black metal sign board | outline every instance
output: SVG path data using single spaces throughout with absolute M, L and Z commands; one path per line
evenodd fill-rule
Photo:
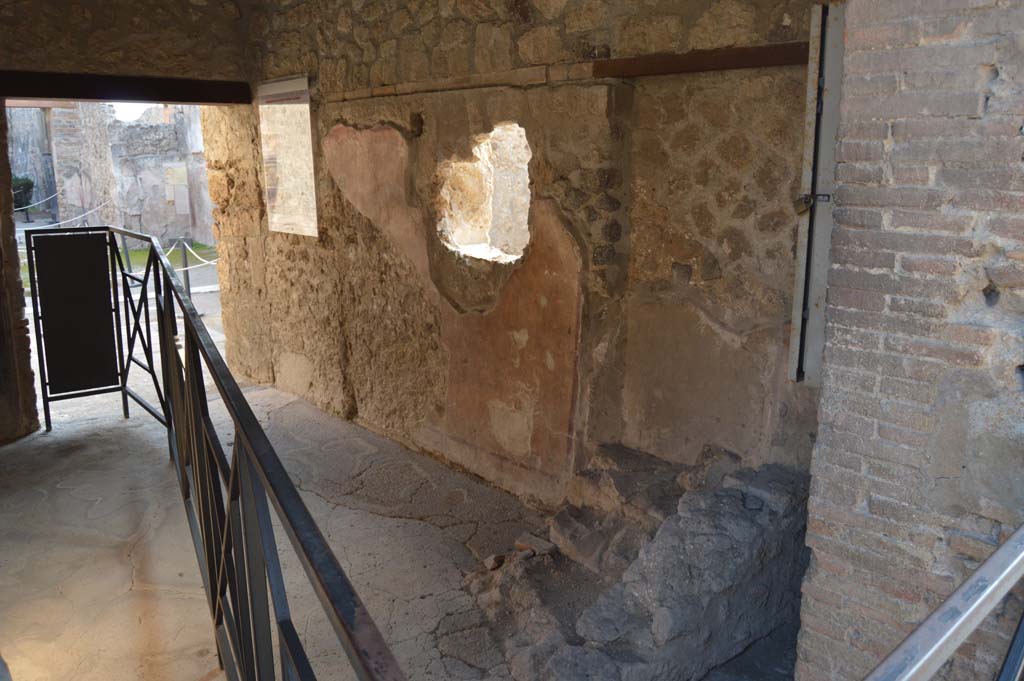
M 116 277 L 112 271 L 110 236 L 106 230 L 41 230 L 26 231 L 38 351 L 40 355 L 39 367 L 47 430 L 50 430 L 49 401 L 122 390 L 120 348 L 120 322 L 117 307 Z

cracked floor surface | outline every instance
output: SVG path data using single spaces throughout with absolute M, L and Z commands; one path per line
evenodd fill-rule
M 15 681 L 112 681 L 134 679 L 161 681 L 220 679 L 212 631 L 162 426 L 138 410 L 129 421 L 120 418 L 119 399 L 105 396 L 54 404 L 54 432 L 34 435 L 0 449 L 0 654 Z M 540 528 L 542 520 L 509 495 L 348 422 L 326 415 L 302 400 L 271 388 L 249 387 L 245 392 L 317 521 L 411 681 L 509 678 L 500 650 L 462 579 L 488 554 L 507 551 L 521 531 Z M 276 533 L 295 621 L 321 680 L 352 678 L 324 615 L 282 532 Z M 230 442 L 231 424 L 214 401 L 210 408 L 225 442 Z

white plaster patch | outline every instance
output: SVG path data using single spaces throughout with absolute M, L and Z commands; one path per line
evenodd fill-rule
M 514 330 L 510 334 L 514 343 L 519 350 L 524 349 L 528 343 L 529 337 L 528 329 L 523 329 Z
M 501 446 L 510 454 L 520 457 L 525 457 L 530 453 L 533 428 L 533 413 L 529 410 L 521 409 L 498 400 L 489 400 L 488 407 L 492 434 Z
M 444 162 L 439 169 L 441 187 L 438 199 L 441 218 L 437 228 L 442 241 L 448 248 L 467 257 L 503 263 L 514 262 L 521 257 L 530 237 L 528 224 L 530 197 L 528 165 L 532 155 L 524 129 L 515 123 L 504 123 L 496 126 L 491 133 L 479 137 L 473 149 L 473 160 Z

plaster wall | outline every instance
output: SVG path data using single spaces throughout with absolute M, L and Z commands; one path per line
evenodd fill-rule
M 694 465 L 706 448 L 723 448 L 740 455 L 746 465 L 781 463 L 807 468 L 816 427 L 816 390 L 788 381 L 786 371 L 797 219 L 792 200 L 799 191 L 805 70 L 802 66 L 639 79 L 635 83 L 630 156 L 631 184 L 629 281 L 625 297 L 627 323 L 623 372 L 622 443 L 676 463 Z
M 783 386 L 782 367 L 795 218 L 789 205 L 802 141 L 799 136 L 804 69 L 629 81 L 565 81 L 568 62 L 604 57 L 803 39 L 809 3 L 716 1 L 681 9 L 652 7 L 638 13 L 616 3 L 557 2 L 369 4 L 326 9 L 309 3 L 258 12 L 254 52 L 264 78 L 310 74 L 320 233 L 316 239 L 268 232 L 263 214 L 257 155 L 243 147 L 257 136 L 251 115 L 232 109 L 206 109 L 203 120 L 219 240 L 225 248 L 220 270 L 229 362 L 239 373 L 295 391 L 329 410 L 434 453 L 541 504 L 556 505 L 593 446 L 622 442 L 674 462 L 692 462 L 706 443 L 726 447 L 755 464 L 771 460 L 807 466 L 814 396 Z M 530 243 L 521 262 L 506 264 L 460 259 L 436 238 L 438 166 L 448 160 L 469 159 L 474 138 L 505 121 L 523 126 L 531 148 Z M 681 392 L 709 388 L 695 375 L 711 358 L 734 370 L 716 391 L 716 403 L 752 413 L 742 424 L 710 414 L 709 405 L 682 398 Z M 662 123 L 709 133 L 665 169 L 652 153 Z M 650 252 L 665 233 L 695 249 L 655 264 L 630 255 L 633 226 Z M 672 291 L 673 262 L 699 270 L 716 258 L 724 275 Z M 434 80 L 439 92 L 375 97 L 359 87 Z M 701 197 L 667 211 L 660 188 L 670 182 L 680 194 L 703 171 Z M 506 72 L 508 85 L 465 89 L 444 78 Z M 698 227 L 679 220 L 705 201 L 714 206 Z M 657 346 L 666 323 L 683 343 L 670 349 Z M 767 196 L 769 201 L 733 218 L 731 200 L 746 206 Z M 700 311 L 713 305 L 727 318 L 713 327 Z M 725 339 L 730 347 L 720 359 L 710 356 Z M 761 286 L 749 293 L 740 282 L 750 277 Z M 715 108 L 725 106 L 729 119 L 716 119 Z M 696 168 L 701 157 L 713 159 L 712 167 Z M 682 106 L 704 92 L 700 105 Z

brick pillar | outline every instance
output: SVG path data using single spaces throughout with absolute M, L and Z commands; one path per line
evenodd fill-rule
M 1024 518 L 1024 210 L 1024 48 L 1024 6 L 998 0 L 850 0 L 848 8 L 834 237 L 827 309 L 828 334 L 818 442 L 813 457 L 808 543 L 814 554 L 804 587 L 797 679 L 860 679 L 975 568 Z M 1022 607 L 1013 595 L 962 649 L 940 678 L 992 679 Z
M 5 107 L 0 99 L 0 444 L 26 435 L 39 427 L 37 416 L 27 323 L 12 213 L 11 174 L 7 152 L 7 121 Z

